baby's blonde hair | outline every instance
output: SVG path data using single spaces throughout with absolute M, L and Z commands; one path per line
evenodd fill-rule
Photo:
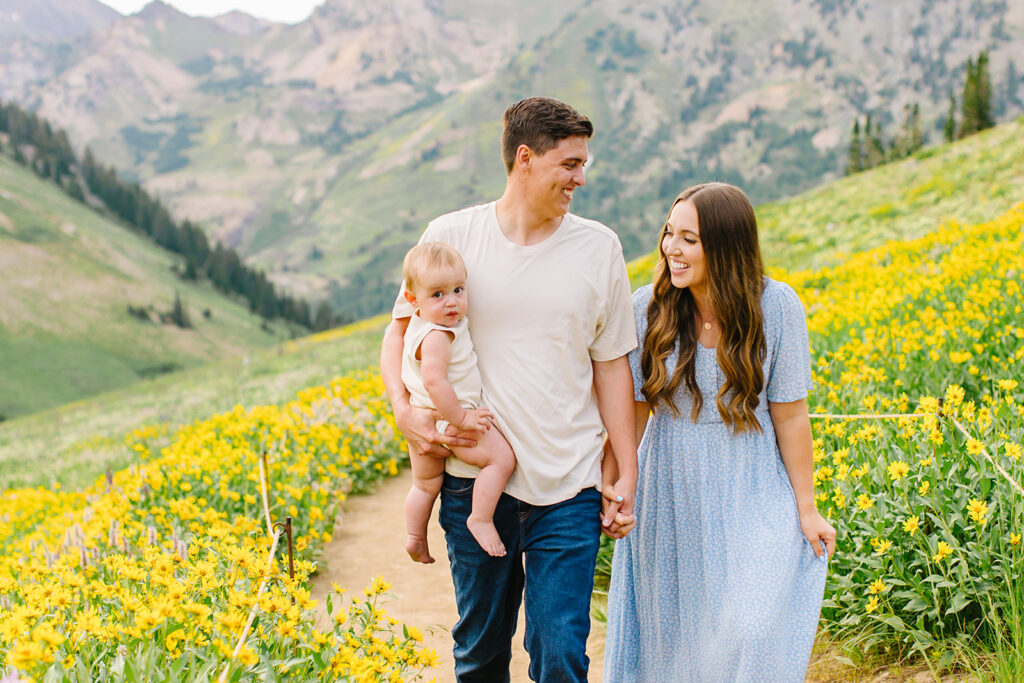
M 434 241 L 429 241 L 418 244 L 408 251 L 403 262 L 403 276 L 406 289 L 411 292 L 419 281 L 424 270 L 442 267 L 460 267 L 465 271 L 465 265 L 463 259 L 456 249 L 445 243 Z

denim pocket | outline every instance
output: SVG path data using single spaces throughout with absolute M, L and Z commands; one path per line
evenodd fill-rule
M 442 488 L 442 492 L 451 496 L 461 496 L 471 494 L 475 481 L 473 478 L 468 478 L 456 477 L 445 473 Z

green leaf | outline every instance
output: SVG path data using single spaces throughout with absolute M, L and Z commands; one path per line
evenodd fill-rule
M 949 609 L 945 613 L 946 616 L 958 613 L 971 603 L 970 597 L 958 591 L 953 597 L 951 605 Z

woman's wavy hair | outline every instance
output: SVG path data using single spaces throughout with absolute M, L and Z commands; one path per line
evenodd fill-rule
M 723 183 L 707 183 L 691 187 L 678 195 L 669 211 L 679 202 L 690 201 L 696 209 L 706 265 L 706 281 L 712 307 L 720 326 L 716 356 L 725 378 L 716 398 L 716 406 L 724 422 L 736 432 L 763 431 L 755 413 L 765 381 L 762 365 L 766 354 L 761 297 L 764 285 L 755 214 L 748 198 L 739 188 Z M 642 349 L 643 394 L 654 410 L 666 404 L 676 418 L 680 414 L 672 398 L 683 382 L 694 398 L 690 417 L 695 423 L 703 405 L 703 397 L 696 381 L 695 362 L 698 340 L 696 325 L 697 308 L 690 290 L 673 286 L 661 238 L 652 298 L 648 311 L 648 325 Z M 679 351 L 674 372 L 669 376 L 666 361 L 679 341 Z

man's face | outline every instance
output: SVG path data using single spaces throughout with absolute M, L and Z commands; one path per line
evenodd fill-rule
M 573 136 L 562 140 L 554 147 L 542 155 L 531 155 L 529 165 L 526 171 L 526 180 L 529 184 L 530 194 L 538 211 L 548 217 L 559 217 L 568 212 L 575 188 L 585 186 L 584 166 L 588 157 L 588 147 L 587 138 L 582 136 Z

